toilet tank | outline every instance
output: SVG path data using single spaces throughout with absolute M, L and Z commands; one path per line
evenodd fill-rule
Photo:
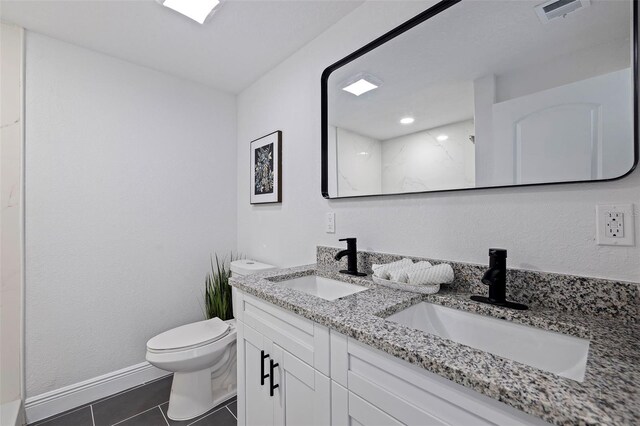
M 241 259 L 233 261 L 230 265 L 231 276 L 244 276 L 267 271 L 277 269 L 275 266 L 263 263 L 248 259 Z

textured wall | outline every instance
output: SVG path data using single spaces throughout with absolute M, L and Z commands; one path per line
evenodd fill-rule
M 236 247 L 236 170 L 236 104 L 233 96 L 32 33 L 27 34 L 26 64 L 26 354 L 27 396 L 32 396 L 144 361 L 146 340 L 163 330 L 202 318 L 201 289 L 212 251 L 225 253 Z
M 426 8 L 427 2 L 367 2 L 238 95 L 238 249 L 260 260 L 283 266 L 315 262 L 315 245 L 339 246 L 338 237 L 358 236 L 361 249 L 478 263 L 488 263 L 487 248 L 501 246 L 509 249 L 509 265 L 513 267 L 640 282 L 639 247 L 599 247 L 595 242 L 595 205 L 599 203 L 640 203 L 640 173 L 636 172 L 623 180 L 614 182 L 505 189 L 489 189 L 464 192 L 343 200 L 324 200 L 320 194 L 320 77 L 324 68 Z M 276 129 L 283 130 L 283 205 L 253 206 L 248 205 L 249 178 L 248 141 Z M 336 234 L 324 234 L 324 213 L 336 211 Z
M 24 157 L 23 152 L 23 127 L 24 123 L 22 98 L 23 88 L 23 32 L 22 28 L 2 23 L 0 27 L 0 92 L 2 93 L 0 111 L 1 120 L 0 173 L 1 190 L 0 243 L 0 269 L 1 273 L 0 308 L 0 403 L 21 399 L 22 389 L 22 357 L 23 281 L 23 235 L 22 231 L 23 203 L 23 191 L 22 166 Z

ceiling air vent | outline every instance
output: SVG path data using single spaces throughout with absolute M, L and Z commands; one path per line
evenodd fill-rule
M 564 17 L 568 14 L 590 6 L 590 0 L 550 0 L 535 7 L 536 12 L 541 22 L 545 24 L 554 19 Z

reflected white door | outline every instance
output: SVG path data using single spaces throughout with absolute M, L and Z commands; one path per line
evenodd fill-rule
M 617 177 L 627 172 L 633 163 L 633 119 L 632 74 L 630 68 L 610 73 L 498 103 L 493 105 L 493 141 L 490 147 L 493 163 L 491 184 L 500 185 L 589 180 Z
M 552 106 L 529 114 L 514 122 L 514 180 L 516 184 L 597 179 L 602 177 L 602 167 L 600 151 L 602 142 L 602 135 L 598 128 L 601 118 L 601 105 L 581 103 Z

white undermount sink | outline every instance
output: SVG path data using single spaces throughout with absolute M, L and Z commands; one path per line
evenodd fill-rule
M 589 347 L 589 340 L 540 329 L 508 321 L 458 310 L 426 302 L 421 302 L 388 317 L 387 320 L 413 328 L 515 361 L 567 378 L 582 382 L 584 378 Z
M 279 282 L 278 284 L 288 288 L 300 291 L 323 299 L 332 301 L 345 296 L 367 290 L 369 288 L 353 284 L 313 275 L 309 275 Z

